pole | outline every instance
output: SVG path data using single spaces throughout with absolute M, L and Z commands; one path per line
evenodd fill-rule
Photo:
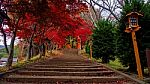
M 77 39 L 77 43 L 78 55 L 82 54 L 81 53 L 81 39 L 78 35 Z
M 90 40 L 90 58 L 92 61 L 92 40 Z
M 140 79 L 141 79 L 142 81 L 143 77 L 141 66 L 139 54 L 138 49 L 136 38 L 135 31 L 132 31 L 131 34 L 132 34 L 132 38 L 134 49 L 136 61 L 138 74 L 139 78 Z

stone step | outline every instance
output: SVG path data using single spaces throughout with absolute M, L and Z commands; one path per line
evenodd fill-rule
M 119 76 L 113 76 L 109 77 L 103 76 L 104 77 L 93 76 L 89 77 L 85 76 L 25 76 L 17 75 L 13 76 L 15 75 L 11 75 L 9 76 L 4 78 L 5 81 L 10 82 L 14 82 L 29 83 L 55 83 L 59 81 L 59 82 L 63 82 L 68 83 L 66 82 L 78 83 L 82 83 L 80 82 L 85 83 L 93 82 L 96 83 L 103 83 L 107 82 L 107 83 L 111 82 L 115 82 L 119 81 L 124 80 L 124 78 Z
M 37 67 L 46 68 L 53 68 L 51 67 L 55 68 L 53 67 L 62 68 L 91 68 L 102 67 L 104 66 L 98 65 L 90 65 L 86 66 L 80 65 L 82 66 L 78 66 L 74 65 L 76 66 L 73 66 L 69 65 L 71 66 L 59 65 L 33 65 L 33 67 Z
M 88 63 L 86 62 L 82 61 L 84 62 L 72 61 L 65 61 L 61 60 L 63 61 L 59 60 L 51 60 L 49 61 L 49 60 L 45 62 L 47 63 L 60 63 L 73 64 L 77 64 Z M 44 62 L 39 62 L 42 63 L 46 63 Z M 90 63 L 92 62 L 87 62 Z
M 78 60 L 63 60 L 65 59 L 61 60 L 57 59 L 56 60 L 53 59 L 47 60 L 43 62 L 42 61 L 38 63 L 65 63 L 72 64 L 76 64 L 89 63 L 93 63 L 89 60 L 80 61 Z
M 81 83 L 82 82 L 77 83 L 67 82 L 68 83 L 64 82 L 57 82 L 49 83 L 51 82 L 45 83 L 40 82 L 42 83 L 21 83 L 17 82 L 19 83 L 13 82 L 0 82 L 0 84 L 137 84 L 134 82 L 129 83 L 126 81 L 116 81 L 118 82 L 114 82 L 100 83 L 93 83 L 95 82 L 89 83 L 83 83 L 85 82 Z
M 61 66 L 90 66 L 94 64 L 88 64 L 90 63 L 85 64 L 87 63 L 77 64 L 71 64 L 59 63 L 39 63 L 34 65 L 46 65 L 50 66 L 48 65 Z
M 2 81 L 2 82 L 0 82 L 0 84 L 37 84 L 37 83 L 19 83 L 20 82 L 16 83 L 16 82 L 6 82 L 6 81 Z M 48 84 L 48 83 L 42 83 L 42 84 Z M 38 84 L 40 84 L 38 83 Z
M 23 75 L 28 75 L 41 76 L 107 76 L 105 75 L 109 76 L 115 73 L 114 71 L 98 71 L 84 72 L 66 72 L 52 71 L 31 71 L 24 70 L 16 72 L 16 74 Z
M 74 61 L 76 62 L 70 62 L 68 61 L 63 63 L 70 64 L 81 64 L 86 62 L 80 62 Z M 90 63 L 91 63 L 91 62 L 90 61 Z
M 107 71 L 107 69 L 105 68 L 44 68 L 32 67 L 29 67 L 25 68 L 26 70 L 33 71 L 63 71 L 67 72 L 68 70 L 68 72 L 81 71 Z

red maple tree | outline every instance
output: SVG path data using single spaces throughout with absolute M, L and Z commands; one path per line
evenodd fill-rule
M 34 1 L 28 0 L 16 0 L 16 2 L 12 4 L 13 6 L 8 8 L 9 10 L 10 11 L 15 12 L 10 14 L 14 14 L 18 17 L 22 16 L 21 18 L 16 25 L 14 24 L 17 28 L 16 33 L 18 34 L 16 34 L 19 39 L 26 39 L 30 45 L 29 46 L 29 50 L 31 50 L 32 46 L 33 43 L 38 45 L 41 46 L 47 44 L 47 40 L 59 45 L 64 45 L 66 42 L 66 37 L 71 36 L 77 38 L 75 37 L 80 36 L 83 43 L 87 40 L 88 36 L 92 34 L 91 27 L 92 27 L 91 24 L 87 23 L 80 15 L 81 12 L 87 12 L 88 8 L 87 5 L 80 0 L 32 0 Z M 14 30 L 10 29 L 14 27 L 10 27 L 9 31 L 11 32 Z M 31 56 L 31 52 L 29 51 L 29 60 Z

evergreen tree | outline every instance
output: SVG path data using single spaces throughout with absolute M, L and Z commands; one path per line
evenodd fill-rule
M 111 22 L 107 20 L 100 20 L 97 22 L 97 26 L 93 31 L 93 47 L 92 45 L 93 49 L 93 57 L 98 58 L 102 58 L 102 62 L 104 63 L 108 63 L 110 59 L 111 60 L 114 60 L 115 56 L 116 42 L 116 36 L 117 32 L 115 31 L 118 29 L 116 29 L 114 24 Z
M 131 35 L 132 34 L 128 33 L 124 32 L 124 31 L 126 27 L 126 19 L 125 21 L 126 14 L 130 13 L 131 12 L 138 12 L 143 14 L 145 16 L 140 18 L 139 19 L 139 24 L 141 27 L 141 29 L 140 30 L 136 32 L 137 40 L 139 51 L 140 56 L 141 60 L 142 68 L 143 70 L 146 65 L 147 65 L 146 62 L 145 49 L 144 42 L 141 41 L 144 39 L 143 36 L 145 33 L 145 32 L 150 30 L 149 27 L 148 23 L 150 23 L 150 5 L 148 3 L 144 3 L 144 0 L 126 0 L 125 2 L 125 6 L 124 4 L 123 9 L 121 13 L 122 16 L 121 17 L 119 25 L 119 29 L 120 35 L 119 34 L 120 39 L 119 40 L 119 45 L 118 43 L 119 47 L 118 52 L 119 53 L 118 57 L 122 63 L 123 65 L 128 66 L 129 66 L 129 71 L 136 72 L 137 68 L 136 70 L 136 64 L 134 52 L 132 40 Z

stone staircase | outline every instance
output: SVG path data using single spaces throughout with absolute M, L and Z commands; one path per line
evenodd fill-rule
M 13 73 L 5 75 L 1 80 L 0 84 L 139 84 L 135 82 L 121 75 L 120 75 L 113 71 L 108 69 L 97 63 L 93 63 L 89 60 L 81 56 L 77 55 L 77 50 L 64 50 L 64 55 L 62 56 L 56 57 L 52 59 L 46 59 L 45 61 L 36 63 L 32 65 L 28 66 L 20 70 L 18 70 Z

